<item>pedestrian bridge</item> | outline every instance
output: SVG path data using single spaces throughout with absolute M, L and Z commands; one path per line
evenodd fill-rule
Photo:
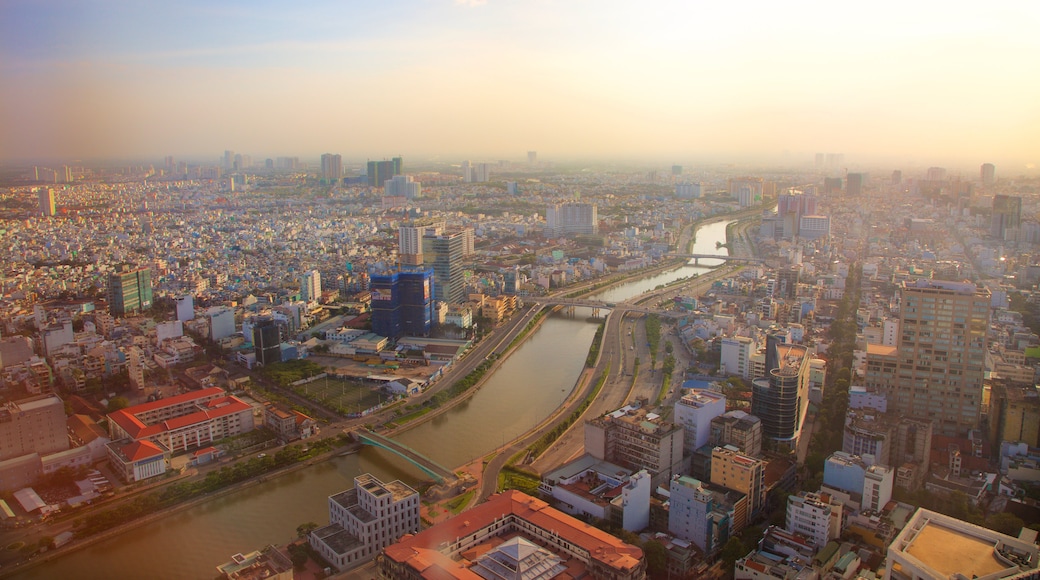
M 694 259 L 696 264 L 701 259 L 712 259 L 724 261 L 754 263 L 762 263 L 765 261 L 758 258 L 727 255 L 699 254 L 686 253 L 669 253 L 664 256 L 672 258 L 678 257 L 679 258 Z
M 359 440 L 362 444 L 373 446 L 389 451 L 405 459 L 433 478 L 438 483 L 454 483 L 458 478 L 453 471 L 442 466 L 409 447 L 364 428 L 359 428 L 355 432 Z

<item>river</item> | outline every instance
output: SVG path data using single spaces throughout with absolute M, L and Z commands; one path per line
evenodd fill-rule
M 20 574 L 14 578 L 64 578 L 116 580 L 141 578 L 208 579 L 216 577 L 216 566 L 229 560 L 232 554 L 251 551 L 269 544 L 283 544 L 295 538 L 297 525 L 308 522 L 324 524 L 328 521 L 327 497 L 352 486 L 355 475 L 369 472 L 385 480 L 398 479 L 413 484 L 425 477 L 417 468 L 389 453 L 365 446 L 360 453 L 325 462 L 201 505 Z M 573 316 L 552 314 L 529 339 L 518 348 L 469 400 L 427 422 L 395 438 L 445 466 L 456 467 L 487 453 L 546 418 L 569 395 L 581 371 L 597 325 L 586 320 L 591 311 L 578 308 Z M 596 299 L 622 301 L 682 277 L 709 271 L 706 267 L 689 264 L 642 280 L 631 282 L 600 293 Z M 726 220 L 698 228 L 693 254 L 726 254 L 726 248 L 716 248 L 716 242 L 725 240 Z

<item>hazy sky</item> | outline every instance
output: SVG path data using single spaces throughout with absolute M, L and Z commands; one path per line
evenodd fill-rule
M 951 159 L 972 163 L 1040 164 L 1040 2 L 806 2 L 469 0 L 283 2 L 0 0 L 0 158 L 199 155 L 215 159 L 226 149 L 261 157 L 339 152 L 349 157 L 424 156 L 519 159 L 531 148 L 542 157 L 657 156 L 677 161 L 742 154 L 781 155 L 809 160 L 813 152 L 844 152 L 847 159 L 870 155 L 929 164 Z

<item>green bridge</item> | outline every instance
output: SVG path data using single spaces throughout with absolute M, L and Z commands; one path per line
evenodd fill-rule
M 364 428 L 356 429 L 357 437 L 362 444 L 368 445 L 387 450 L 405 459 L 433 478 L 438 483 L 454 483 L 458 478 L 453 471 L 444 467 L 411 448 Z

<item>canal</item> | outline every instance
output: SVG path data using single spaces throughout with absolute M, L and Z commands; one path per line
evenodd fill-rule
M 216 566 L 230 559 L 231 554 L 248 552 L 270 544 L 283 544 L 295 538 L 297 525 L 312 522 L 324 525 L 328 520 L 327 497 L 352 486 L 355 475 L 370 472 L 384 480 L 399 479 L 412 484 L 425 477 L 416 467 L 386 452 L 365 446 L 359 453 L 325 462 L 201 505 L 20 574 L 16 578 L 132 579 L 136 578 L 207 579 L 216 577 Z M 578 308 L 573 316 L 552 314 L 527 341 L 518 348 L 469 400 L 430 421 L 398 435 L 396 439 L 448 467 L 457 467 L 487 453 L 542 421 L 568 396 L 580 374 L 597 325 L 586 320 L 591 311 Z M 707 267 L 690 264 L 602 292 L 596 299 L 622 301 L 675 280 L 708 271 Z M 726 248 L 716 248 L 716 242 L 725 242 L 726 220 L 698 228 L 693 254 L 726 254 Z

